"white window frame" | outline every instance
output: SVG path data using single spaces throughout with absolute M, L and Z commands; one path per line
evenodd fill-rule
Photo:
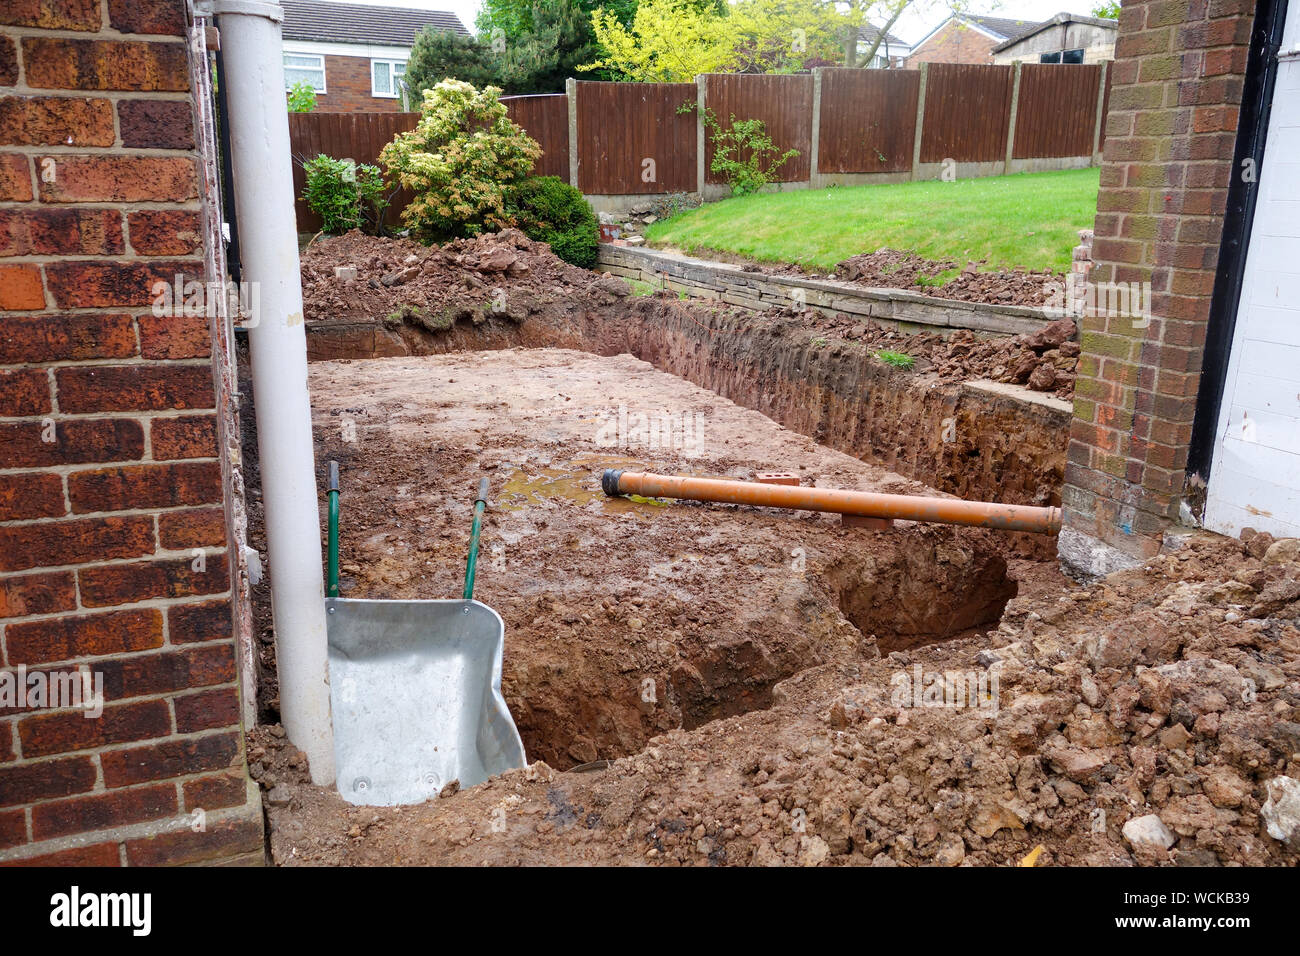
M 370 60 L 371 88 L 371 97 L 382 98 L 401 99 L 401 93 L 398 87 L 398 78 L 394 75 L 393 68 L 397 65 L 403 66 L 403 76 L 408 62 L 408 59 L 395 58 L 373 57 Z M 388 68 L 389 81 L 392 92 L 386 93 L 377 91 L 375 87 L 375 64 L 385 64 Z
M 293 51 L 282 51 L 282 57 L 286 60 L 290 57 L 305 59 L 310 58 L 319 62 L 319 68 L 321 76 L 321 85 L 319 89 L 312 87 L 319 96 L 327 93 L 327 72 L 325 62 L 325 56 L 321 54 L 306 53 Z M 296 66 L 292 67 L 286 62 L 282 62 L 286 72 L 286 93 L 292 88 L 287 77 L 287 69 L 308 70 L 315 68 L 304 66 Z

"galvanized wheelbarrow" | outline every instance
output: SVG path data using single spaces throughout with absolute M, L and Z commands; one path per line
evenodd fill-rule
M 464 588 L 461 600 L 379 600 L 338 598 L 338 466 L 331 461 L 329 492 L 329 553 L 327 599 L 328 649 L 338 790 L 347 802 L 364 805 L 416 804 L 434 797 L 451 781 L 468 788 L 506 770 L 526 765 L 523 744 L 500 690 L 504 635 L 504 623 L 492 608 L 472 598 L 482 514 L 486 504 L 487 478 L 481 481 L 475 506 Z

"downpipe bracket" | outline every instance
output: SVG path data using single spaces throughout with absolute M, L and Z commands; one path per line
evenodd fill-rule
M 226 14 L 234 14 L 263 17 L 277 23 L 282 23 L 284 19 L 284 10 L 278 3 L 265 0 L 193 0 L 192 9 L 194 18 L 211 18 Z

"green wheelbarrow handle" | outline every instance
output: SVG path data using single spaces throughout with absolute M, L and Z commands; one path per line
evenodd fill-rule
M 339 597 L 339 467 L 337 461 L 330 461 L 328 472 L 328 549 L 327 596 Z M 462 599 L 472 600 L 476 567 L 480 539 L 482 515 L 486 506 L 489 488 L 488 478 L 484 477 L 480 481 L 475 502 Z
M 336 598 L 339 594 L 338 586 L 339 580 L 339 467 L 337 461 L 330 461 L 328 471 L 329 480 L 328 491 L 328 553 L 327 596 Z
M 473 596 L 476 566 L 479 548 L 482 515 L 486 506 L 489 487 L 489 479 L 485 477 L 480 480 L 477 497 L 475 501 L 462 599 L 471 600 Z

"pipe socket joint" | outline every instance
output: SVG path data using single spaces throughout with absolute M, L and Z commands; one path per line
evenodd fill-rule
M 607 496 L 614 497 L 620 496 L 619 485 L 623 470 L 619 469 L 607 469 L 603 472 L 601 481 L 602 489 Z

